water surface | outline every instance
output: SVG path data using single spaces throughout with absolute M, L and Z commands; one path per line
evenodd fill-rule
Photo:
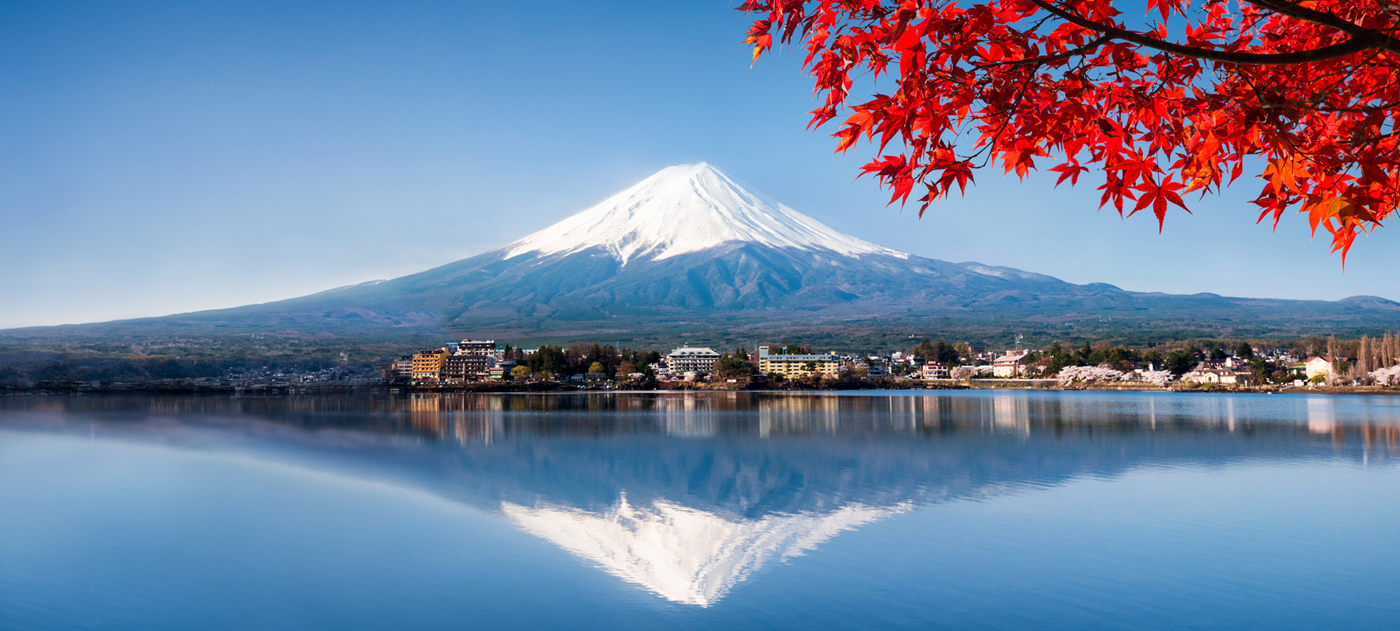
M 1396 628 L 1400 606 L 1400 398 L 1148 393 L 917 392 L 839 395 L 712 393 L 274 397 L 73 397 L 0 399 L 0 629 L 766 629 L 771 628 L 1066 629 Z

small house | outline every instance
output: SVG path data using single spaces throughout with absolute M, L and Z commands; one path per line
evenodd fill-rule
M 1010 350 L 1005 354 L 998 357 L 993 361 L 993 376 L 1000 378 L 1009 378 L 1021 376 L 1024 371 L 1025 358 L 1029 355 L 1029 351 L 1025 349 Z

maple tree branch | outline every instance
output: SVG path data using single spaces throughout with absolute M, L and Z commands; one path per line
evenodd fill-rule
M 1004 62 L 998 62 L 987 64 L 977 64 L 976 67 L 985 69 L 1003 66 L 1015 66 L 1035 64 L 1040 65 L 1057 62 L 1088 53 L 1096 49 L 1104 43 L 1112 40 L 1112 36 L 1104 35 L 1081 46 L 1057 54 Z
M 1368 49 L 1380 49 L 1400 53 L 1400 42 L 1382 34 L 1347 23 L 1351 27 L 1365 31 L 1366 35 L 1353 35 L 1345 42 L 1307 51 L 1287 53 L 1242 53 L 1186 46 L 1157 39 L 1113 26 L 1105 25 L 1064 10 L 1044 0 L 1026 0 L 1031 3 L 1069 22 L 1110 37 L 1134 43 L 1168 53 L 1241 65 L 1291 65 L 1322 61 L 1343 57 Z
M 1330 13 L 1301 6 L 1289 0 L 1243 0 L 1249 3 L 1293 18 L 1336 29 L 1356 38 L 1383 40 L 1384 45 L 1376 47 L 1394 52 L 1400 51 L 1400 42 L 1388 35 L 1355 24 Z
M 1016 91 L 1017 95 L 1015 103 L 1002 114 L 1005 118 L 993 136 L 992 141 L 986 144 L 965 159 L 970 161 L 984 151 L 988 152 L 984 161 L 980 168 L 985 168 L 994 158 L 997 153 L 996 146 L 1007 129 L 1016 117 L 1021 105 L 1025 98 L 1027 89 L 1035 77 L 1033 69 L 1022 83 L 1020 88 Z

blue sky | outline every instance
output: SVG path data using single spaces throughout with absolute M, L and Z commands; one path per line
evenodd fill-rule
M 1225 195 L 1194 202 L 1195 216 L 1176 211 L 1161 236 L 1149 215 L 1122 220 L 1112 211 L 1098 212 L 1093 186 L 1054 190 L 1049 176 L 1019 182 L 987 171 L 967 196 L 938 204 L 923 217 L 884 204 L 889 197 L 870 180 L 854 178 L 869 149 L 834 156 L 827 132 L 805 130 L 813 95 L 795 52 L 765 58 L 752 68 L 742 37 L 749 21 L 728 2 L 343 3 L 209 2 L 44 3 L 13 1 L 0 5 L 0 302 L 0 327 L 66 323 L 172 313 L 281 299 L 357 282 L 406 274 L 492 249 L 578 211 L 668 165 L 706 161 L 798 210 L 854 235 L 922 256 L 1019 267 L 1076 282 L 1109 282 L 1130 290 L 1327 299 L 1367 293 L 1400 300 L 1400 280 L 1392 269 L 1400 235 L 1384 233 L 1358 239 L 1344 274 L 1326 239 L 1310 240 L 1304 216 L 1286 216 L 1276 233 L 1256 224 L 1247 179 Z

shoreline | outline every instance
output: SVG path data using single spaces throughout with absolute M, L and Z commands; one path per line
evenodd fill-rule
M 870 383 L 843 382 L 816 387 L 805 385 L 792 387 L 727 383 L 659 382 L 652 388 L 551 382 L 517 383 L 480 383 L 446 386 L 419 386 L 386 384 L 306 385 L 284 384 L 261 384 L 248 386 L 205 385 L 188 383 L 116 384 L 95 387 L 87 384 L 0 389 L 0 397 L 99 395 L 201 395 L 278 396 L 380 392 L 387 394 L 505 394 L 680 392 L 743 392 L 824 393 L 848 391 L 931 391 L 972 390 L 1132 392 L 1268 394 L 1385 395 L 1400 396 L 1400 386 L 1219 386 L 1212 384 L 1157 386 L 1149 384 L 1110 384 L 1076 383 L 1061 385 L 1052 380 L 1007 379 L 960 380 L 959 381 Z

